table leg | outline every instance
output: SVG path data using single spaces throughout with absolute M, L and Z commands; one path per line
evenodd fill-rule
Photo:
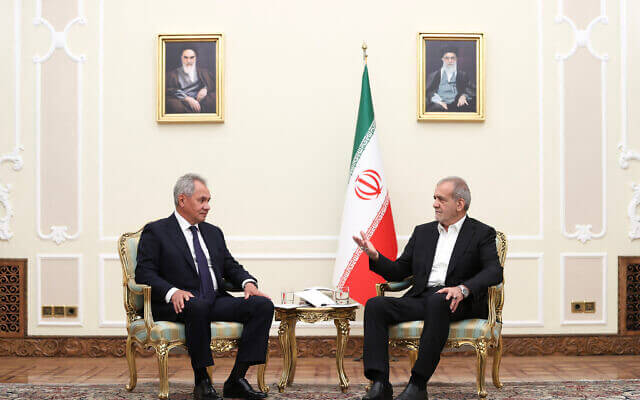
M 289 336 L 289 342 L 291 355 L 290 360 L 290 368 L 287 382 L 287 386 L 289 386 L 293 383 L 295 375 L 297 360 L 297 344 L 295 331 L 297 319 L 294 315 L 289 321 L 289 328 L 288 332 Z
M 283 356 L 283 366 L 282 375 L 280 380 L 278 384 L 278 388 L 279 392 L 283 392 L 289 380 L 289 376 L 291 368 L 291 347 L 289 341 L 289 332 L 290 328 L 288 319 L 282 319 L 280 323 L 278 331 L 279 341 L 281 349 Z
M 337 330 L 336 362 L 340 387 L 343 393 L 346 393 L 349 385 L 349 381 L 344 370 L 343 360 L 346 346 L 350 330 L 349 319 L 338 318 L 333 320 Z

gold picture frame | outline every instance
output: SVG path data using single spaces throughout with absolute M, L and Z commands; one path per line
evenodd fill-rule
M 224 122 L 223 59 L 223 36 L 220 32 L 215 34 L 158 34 L 157 39 L 157 122 L 166 123 L 199 122 Z
M 484 33 L 418 33 L 418 108 L 417 117 L 419 121 L 485 121 L 485 37 Z M 443 83 L 441 79 L 442 75 L 448 77 L 448 81 Z

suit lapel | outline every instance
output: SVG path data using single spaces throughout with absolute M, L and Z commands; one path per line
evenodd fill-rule
M 198 227 L 203 238 L 208 251 L 211 263 L 216 279 L 218 283 L 218 287 L 220 288 L 222 279 L 219 266 L 217 264 L 217 258 L 218 254 L 213 250 L 215 250 L 214 241 L 215 241 L 209 233 L 209 231 L 204 224 L 199 224 Z
M 174 242 L 187 262 L 191 267 L 192 271 L 197 274 L 196 267 L 185 237 L 175 216 L 172 214 L 169 219 L 171 225 L 170 229 L 174 238 Z
M 475 233 L 475 228 L 471 222 L 469 217 L 467 217 L 462 226 L 454 247 L 449 264 L 447 272 L 447 279 L 455 268 L 460 257 L 464 253 L 466 249 L 469 245 Z

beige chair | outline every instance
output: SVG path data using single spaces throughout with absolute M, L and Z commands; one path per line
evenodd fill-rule
M 482 399 L 487 398 L 487 392 L 485 388 L 485 367 L 488 350 L 494 348 L 492 376 L 494 385 L 499 389 L 503 386 L 499 378 L 499 371 L 502 354 L 502 313 L 504 298 L 504 282 L 489 288 L 488 304 L 489 308 L 488 319 L 471 319 L 453 322 L 450 327 L 449 335 L 445 348 L 456 349 L 462 346 L 470 346 L 475 349 L 477 357 L 477 372 L 476 379 L 478 396 Z M 423 321 L 408 321 L 389 327 L 389 341 L 392 346 L 402 346 L 409 349 L 410 361 L 412 368 L 417 358 L 420 337 L 423 329 Z M 406 290 L 412 285 L 412 277 L 400 282 L 389 282 L 378 284 L 376 288 L 378 296 L 384 296 L 385 292 L 394 292 Z M 501 266 L 504 267 L 507 250 L 507 243 L 505 235 L 497 231 L 496 242 L 498 255 Z
M 185 337 L 184 324 L 176 322 L 160 321 L 154 321 L 151 310 L 151 286 L 135 283 L 135 275 L 138 244 L 142 229 L 134 233 L 125 233 L 118 239 L 118 250 L 122 266 L 124 295 L 124 305 L 127 318 L 127 331 L 126 354 L 129 370 L 129 382 L 126 386 L 127 390 L 131 391 L 135 388 L 137 381 L 137 375 L 135 359 L 135 345 L 145 349 L 153 348 L 157 357 L 160 381 L 159 399 L 167 399 L 169 394 L 168 379 L 168 358 L 169 352 L 172 348 L 185 345 Z M 212 352 L 224 352 L 236 348 L 242 332 L 243 324 L 231 322 L 211 322 L 211 329 L 212 334 L 211 347 Z M 268 388 L 265 383 L 264 376 L 266 364 L 258 366 L 258 386 L 263 392 L 268 392 Z M 238 288 L 230 288 L 227 282 L 222 282 L 223 287 L 228 291 L 243 291 Z

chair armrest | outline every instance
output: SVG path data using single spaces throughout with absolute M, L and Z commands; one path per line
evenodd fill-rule
M 492 326 L 494 326 L 496 322 L 502 323 L 502 319 L 503 295 L 503 284 L 501 283 L 499 284 L 488 288 L 488 309 L 489 313 L 488 318 L 488 323 Z
M 150 331 L 155 325 L 152 313 L 151 304 L 151 292 L 152 288 L 148 285 L 136 283 L 133 279 L 129 279 L 127 283 L 127 287 L 132 293 L 143 296 L 143 316 L 147 332 L 147 337 L 150 338 Z
M 151 286 L 145 285 L 141 285 L 143 290 L 144 304 L 144 319 L 147 332 L 147 337 L 151 339 L 151 330 L 155 325 L 152 313 L 151 304 L 151 293 L 152 289 Z
M 388 282 L 376 284 L 376 290 L 377 296 L 384 296 L 385 292 L 389 291 L 390 292 L 396 292 L 404 290 L 408 288 L 413 285 L 413 275 L 401 281 L 397 282 Z
M 145 287 L 149 287 L 151 286 L 136 283 L 133 279 L 129 279 L 127 283 L 127 286 L 129 290 L 133 293 L 137 295 L 144 295 L 143 290 Z

